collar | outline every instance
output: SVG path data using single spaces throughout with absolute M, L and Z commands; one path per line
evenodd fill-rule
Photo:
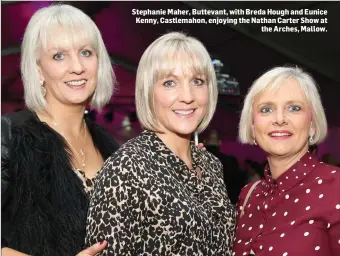
M 166 157 L 168 164 L 169 164 L 173 167 L 177 167 L 182 170 L 185 169 L 189 169 L 186 165 L 183 160 L 182 160 L 169 149 L 164 143 L 156 134 L 155 132 L 147 130 L 144 130 L 142 133 L 143 138 L 145 135 L 145 140 L 147 140 L 149 145 L 155 152 L 156 153 Z M 192 144 L 190 144 L 190 149 L 192 157 L 192 161 L 193 169 L 200 166 L 200 167 L 204 166 L 204 151 L 200 149 L 196 146 Z
M 265 187 L 277 187 L 281 193 L 287 191 L 296 185 L 302 182 L 313 170 L 319 163 L 316 157 L 308 151 L 307 153 L 292 166 L 282 174 L 275 180 L 271 176 L 270 171 L 268 163 L 265 168 L 264 175 Z

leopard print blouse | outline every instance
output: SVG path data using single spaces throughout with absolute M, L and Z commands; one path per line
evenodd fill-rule
M 170 151 L 162 141 L 154 132 L 144 131 L 141 135 L 127 142 L 106 161 L 96 180 L 88 214 L 86 242 L 88 246 L 105 239 L 109 244 L 101 255 L 215 255 L 230 255 L 234 236 L 236 214 L 235 209 L 230 201 L 223 181 L 222 166 L 219 160 L 208 152 L 202 151 L 192 144 L 191 149 L 194 168 L 190 170 L 183 161 Z M 198 166 L 201 170 L 201 180 L 198 179 L 195 170 Z

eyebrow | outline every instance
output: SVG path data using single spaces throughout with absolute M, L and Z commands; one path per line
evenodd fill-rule
M 58 47 L 53 47 L 47 50 L 49 52 L 55 51 L 60 52 L 66 52 L 70 51 L 64 48 Z M 78 48 L 79 49 L 89 48 L 93 49 L 93 47 L 91 45 L 87 44 L 85 45 L 83 45 Z
M 285 101 L 285 105 L 294 104 L 295 102 L 295 104 L 297 103 L 303 105 L 305 105 L 305 103 L 299 100 L 291 100 L 286 102 Z M 271 101 L 265 101 L 267 102 L 262 102 L 258 104 L 257 105 L 257 106 L 268 105 L 275 105 L 275 102 Z
M 179 79 L 177 78 L 179 77 L 172 73 L 170 73 L 166 75 L 161 79 L 167 79 L 171 77 L 173 77 L 177 79 Z M 201 78 L 206 78 L 206 77 L 204 74 L 200 74 L 196 73 L 198 74 L 194 74 L 190 77 L 192 78 L 190 79 L 198 77 Z
M 47 50 L 49 52 L 55 51 L 59 52 L 62 51 L 60 52 L 65 52 L 69 51 L 63 48 L 58 47 L 54 47 Z
M 177 78 L 179 77 L 171 73 L 167 74 L 162 78 L 165 79 L 172 77 Z

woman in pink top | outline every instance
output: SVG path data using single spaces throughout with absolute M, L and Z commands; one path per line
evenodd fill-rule
M 300 256 L 305 255 L 340 256 L 340 168 L 320 163 L 308 150 L 309 146 L 321 143 L 327 135 L 327 124 L 325 115 L 315 82 L 310 76 L 298 68 L 278 67 L 267 72 L 254 82 L 246 98 L 240 121 L 239 137 L 241 142 L 258 145 L 267 155 L 268 164 L 265 169 L 265 178 L 258 182 L 251 183 L 244 187 L 241 193 L 238 209 L 238 220 L 236 234 L 233 249 L 233 256 L 249 255 L 264 256 L 270 255 L 281 256 Z

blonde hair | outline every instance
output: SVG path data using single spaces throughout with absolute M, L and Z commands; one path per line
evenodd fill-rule
M 201 42 L 194 38 L 179 32 L 172 32 L 164 35 L 155 40 L 144 52 L 139 63 L 137 72 L 135 93 L 137 116 L 144 129 L 156 131 L 158 130 L 153 100 L 154 86 L 159 79 L 165 77 L 170 74 L 176 67 L 180 66 L 183 72 L 190 71 L 195 73 L 204 75 L 208 85 L 209 97 L 207 114 L 206 114 L 197 128 L 197 132 L 201 132 L 207 127 L 213 116 L 215 111 L 218 97 L 216 77 L 214 68 L 208 52 Z M 179 61 L 183 55 L 186 56 L 186 61 Z
M 275 67 L 265 73 L 254 82 L 247 93 L 244 103 L 239 124 L 239 141 L 245 144 L 254 144 L 254 139 L 252 133 L 252 119 L 253 105 L 255 98 L 265 91 L 269 89 L 277 90 L 286 80 L 293 79 L 299 84 L 307 99 L 311 107 L 312 113 L 312 119 L 315 129 L 315 133 L 313 137 L 313 144 L 319 144 L 327 137 L 327 122 L 325 114 L 317 87 L 316 83 L 312 77 L 301 69 L 297 67 Z
M 70 5 L 57 4 L 51 6 L 39 9 L 31 18 L 26 28 L 23 40 L 21 52 L 21 71 L 25 94 L 25 101 L 28 108 L 34 111 L 47 110 L 47 106 L 46 101 L 41 91 L 39 71 L 38 68 L 40 48 L 46 49 L 47 45 L 47 39 L 52 38 L 53 46 L 62 47 L 68 46 L 71 44 L 78 44 L 86 39 L 90 41 L 98 57 L 97 86 L 89 105 L 100 110 L 103 106 L 109 102 L 112 96 L 116 82 L 115 75 L 113 71 L 111 61 L 106 49 L 100 33 L 94 22 L 84 13 L 80 10 Z M 62 29 L 62 33 L 56 33 L 56 29 Z

